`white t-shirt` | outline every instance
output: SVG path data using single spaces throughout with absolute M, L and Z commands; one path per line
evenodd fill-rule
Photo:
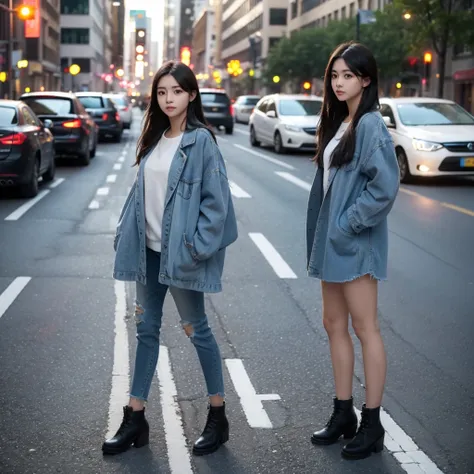
M 162 137 L 153 151 L 148 158 L 145 167 L 144 177 L 145 187 L 144 193 L 145 201 L 146 235 L 146 243 L 148 247 L 157 252 L 161 252 L 162 221 L 163 217 L 168 181 L 168 177 L 172 161 L 181 141 L 182 135 L 167 139 L 163 133 Z
M 351 122 L 342 122 L 341 125 L 331 140 L 326 147 L 324 151 L 323 158 L 324 163 L 323 180 L 323 185 L 324 195 L 326 195 L 328 189 L 329 183 L 329 178 L 331 161 L 331 157 L 333 152 L 338 145 L 342 137 L 349 126 Z

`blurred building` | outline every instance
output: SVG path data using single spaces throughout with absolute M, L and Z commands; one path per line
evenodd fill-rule
M 14 51 L 12 60 L 14 75 L 13 97 L 17 97 L 27 89 L 32 91 L 49 89 L 56 90 L 60 87 L 60 58 L 59 54 L 60 36 L 60 15 L 59 0 L 44 0 L 30 3 L 38 9 L 36 19 L 28 22 L 28 26 L 13 14 L 14 25 L 13 32 Z M 0 71 L 8 71 L 8 41 L 10 34 L 8 13 L 0 10 Z M 1 97 L 5 96 L 8 92 L 8 81 L 2 84 Z M 20 69 L 17 66 L 19 60 L 28 60 L 27 66 Z M 13 0 L 13 8 L 25 2 L 17 0 Z
M 365 10 L 381 10 L 387 4 L 392 3 L 392 0 L 294 0 L 290 0 L 289 6 L 288 25 L 289 35 L 293 31 L 304 28 L 319 27 L 323 27 L 333 20 L 340 20 L 357 16 L 358 9 Z
M 120 68 L 124 69 L 124 39 L 125 17 L 125 2 L 121 1 L 119 5 L 113 6 L 112 13 L 112 62 L 115 66 L 115 69 Z
M 180 24 L 181 0 L 165 0 L 164 13 L 163 44 L 163 60 L 165 61 L 179 58 L 180 42 L 180 30 L 179 32 Z
M 87 0 L 61 0 L 61 49 L 62 88 L 66 90 L 86 90 L 105 91 L 109 89 L 109 84 L 105 79 L 105 75 L 111 72 L 114 37 L 112 33 L 113 27 L 113 16 L 112 12 L 120 2 Z M 80 65 L 81 71 L 77 76 L 73 77 L 66 70 L 72 64 Z
M 200 85 L 203 87 L 212 85 L 212 74 L 215 64 L 215 41 L 216 37 L 215 30 L 215 12 L 212 0 L 211 2 L 201 2 L 197 11 L 196 19 L 193 26 L 193 35 L 191 51 L 191 61 Z

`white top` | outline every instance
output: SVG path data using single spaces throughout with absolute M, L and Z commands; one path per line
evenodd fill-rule
M 324 151 L 323 158 L 324 165 L 323 178 L 323 184 L 324 196 L 326 195 L 329 185 L 329 178 L 331 161 L 332 155 L 339 142 L 350 124 L 350 122 L 342 122 L 341 125 L 337 131 L 334 136 L 327 145 Z
M 182 135 L 167 139 L 163 133 L 162 137 L 148 158 L 145 167 L 144 177 L 145 187 L 144 193 L 145 203 L 146 233 L 146 243 L 148 247 L 157 252 L 161 252 L 162 221 L 163 217 L 168 181 L 168 177 L 172 161 L 181 141 Z

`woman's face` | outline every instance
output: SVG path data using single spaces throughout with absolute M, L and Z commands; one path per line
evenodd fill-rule
M 179 117 L 186 114 L 189 102 L 195 98 L 195 93 L 190 94 L 183 90 L 174 77 L 170 74 L 164 76 L 159 80 L 157 88 L 157 94 L 158 104 L 160 108 L 170 119 L 174 117 Z
M 363 79 L 355 75 L 349 68 L 343 58 L 338 58 L 334 63 L 332 69 L 331 82 L 332 88 L 337 98 L 341 101 L 351 101 L 356 98 L 360 98 L 364 88 L 370 83 L 370 79 Z

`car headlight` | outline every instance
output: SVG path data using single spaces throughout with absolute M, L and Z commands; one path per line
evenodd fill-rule
M 294 132 L 301 132 L 303 128 L 295 126 L 286 124 L 285 126 L 284 126 L 286 130 Z
M 417 139 L 413 139 L 412 142 L 414 148 L 419 151 L 423 151 L 427 152 L 436 151 L 444 147 L 441 144 Z

